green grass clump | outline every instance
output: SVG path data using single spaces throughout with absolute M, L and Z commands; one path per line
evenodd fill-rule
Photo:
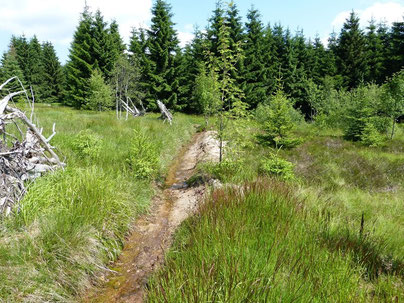
M 304 202 L 295 196 L 293 189 L 277 181 L 263 180 L 245 185 L 240 190 L 228 189 L 215 191 L 201 208 L 199 214 L 185 222 L 176 237 L 174 246 L 166 259 L 166 266 L 156 274 L 148 284 L 147 302 L 347 302 L 379 302 L 384 300 L 403 299 L 400 264 L 393 260 L 395 270 L 387 270 L 385 265 L 390 264 L 380 253 L 378 243 L 369 238 L 363 238 L 354 245 L 355 237 L 348 237 L 330 224 L 329 213 L 312 211 Z M 370 271 L 367 260 L 372 258 L 380 263 L 370 262 L 375 268 Z M 367 275 L 375 270 L 381 274 L 377 277 Z M 370 251 L 373 255 L 369 259 Z
M 151 179 L 139 179 L 137 170 L 128 163 L 127 159 L 133 155 L 133 142 L 142 133 L 153 147 L 153 152 L 161 160 L 155 167 L 155 177 L 164 176 L 179 149 L 189 140 L 194 130 L 193 125 L 199 120 L 191 116 L 176 115 L 172 127 L 157 119 L 158 115 L 152 114 L 139 118 L 126 120 L 117 120 L 113 112 L 102 112 L 78 111 L 67 108 L 36 105 L 36 111 L 40 125 L 46 132 L 52 129 L 52 123 L 56 122 L 56 134 L 51 143 L 58 148 L 58 152 L 67 163 L 66 169 L 51 173 L 37 180 L 30 186 L 27 194 L 12 216 L 2 219 L 0 225 L 0 301 L 9 302 L 76 302 L 76 296 L 89 286 L 90 277 L 100 270 L 108 261 L 116 259 L 122 248 L 125 236 L 131 224 L 139 214 L 147 209 L 153 190 Z M 148 148 L 149 144 L 141 147 Z
M 292 180 L 295 178 L 293 168 L 294 164 L 282 158 L 275 154 L 270 154 L 270 156 L 262 160 L 259 168 L 259 172 L 261 175 L 274 176 L 286 181 L 288 180 Z

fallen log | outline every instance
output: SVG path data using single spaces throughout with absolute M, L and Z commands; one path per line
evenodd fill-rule
M 157 100 L 157 104 L 161 112 L 161 114 L 160 118 L 164 120 L 164 121 L 168 121 L 170 124 L 171 126 L 173 118 L 173 116 L 172 115 L 166 107 L 161 101 Z

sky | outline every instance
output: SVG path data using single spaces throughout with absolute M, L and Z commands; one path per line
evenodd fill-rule
M 361 24 L 364 29 L 372 17 L 378 21 L 383 20 L 390 24 L 395 21 L 402 21 L 404 14 L 404 0 L 377 0 L 335 0 L 331 1 L 311 0 L 234 0 L 244 21 L 248 10 L 253 6 L 260 11 L 263 24 L 271 24 L 280 23 L 292 31 L 303 30 L 305 36 L 314 38 L 317 34 L 325 43 L 332 30 L 339 32 L 346 18 L 353 9 L 358 13 L 361 19 Z M 6 52 L 12 35 L 18 36 L 24 34 L 28 39 L 35 34 L 40 41 L 51 41 L 54 45 L 61 62 L 66 63 L 72 38 L 85 4 L 85 0 L 0 0 L 0 53 Z M 92 11 L 99 8 L 107 21 L 114 19 L 118 22 L 124 41 L 128 42 L 132 27 L 147 27 L 150 23 L 153 0 L 86 0 Z M 172 5 L 173 20 L 182 45 L 184 45 L 192 39 L 194 28 L 204 29 L 215 7 L 216 0 L 166 0 Z

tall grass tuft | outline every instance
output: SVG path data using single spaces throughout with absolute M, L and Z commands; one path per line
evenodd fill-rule
M 249 183 L 239 189 L 217 189 L 201 208 L 199 214 L 185 222 L 176 237 L 174 246 L 166 259 L 166 265 L 153 278 L 148 285 L 147 302 L 344 302 L 365 302 L 398 299 L 403 299 L 404 295 L 401 289 L 402 281 L 394 272 L 382 272 L 381 276 L 370 282 L 364 277 L 368 265 L 358 262 L 357 251 L 348 249 L 342 250 L 324 244 L 325 242 L 336 243 L 331 237 L 324 237 L 331 227 L 329 214 L 311 210 L 302 199 L 296 197 L 294 189 L 278 181 L 264 179 L 253 183 Z M 365 250 L 364 244 L 369 242 L 364 241 L 358 244 Z
M 112 112 L 99 113 L 95 112 L 77 111 L 62 107 L 48 107 L 36 105 L 38 118 L 45 130 L 52 129 L 52 124 L 55 120 L 57 133 L 52 142 L 66 159 L 67 165 L 65 170 L 49 174 L 39 179 L 31 185 L 24 199 L 11 217 L 2 219 L 0 223 L 0 302 L 77 302 L 77 296 L 89 286 L 91 277 L 112 260 L 116 259 L 122 248 L 125 236 L 138 214 L 146 210 L 153 192 L 152 179 L 145 180 L 137 178 L 136 173 L 127 161 L 131 154 L 131 144 L 138 133 L 146 134 L 155 154 L 161 158 L 155 176 L 163 176 L 182 144 L 186 143 L 192 135 L 195 118 L 190 116 L 177 115 L 172 126 L 164 124 L 153 114 L 140 118 L 125 120 L 117 120 Z

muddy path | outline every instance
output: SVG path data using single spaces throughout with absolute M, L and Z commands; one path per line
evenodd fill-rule
M 118 260 L 111 269 L 113 272 L 103 277 L 104 285 L 98 289 L 91 290 L 83 300 L 83 302 L 143 302 L 144 288 L 148 278 L 164 261 L 164 255 L 172 243 L 172 237 L 177 227 L 196 210 L 197 206 L 203 199 L 206 189 L 204 185 L 197 187 L 187 187 L 185 181 L 192 176 L 197 164 L 204 161 L 216 161 L 219 157 L 218 143 L 213 132 L 204 132 L 195 134 L 190 144 L 184 147 L 172 165 L 167 176 L 164 190 L 160 190 L 153 199 L 150 212 L 137 220 L 134 225 L 132 231 Z

